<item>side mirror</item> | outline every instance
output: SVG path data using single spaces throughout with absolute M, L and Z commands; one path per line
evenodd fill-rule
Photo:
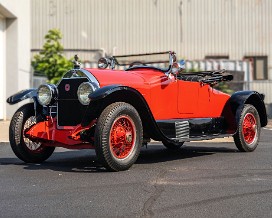
M 186 69 L 185 64 L 185 60 L 180 60 L 179 63 L 181 70 L 181 71 Z
M 176 55 L 175 52 L 169 52 L 169 65 L 171 66 L 175 63 L 177 58 L 176 59 Z
M 102 69 L 106 69 L 108 67 L 109 63 L 107 59 L 105 58 L 100 58 L 98 61 L 98 68 Z
M 172 68 L 172 72 L 175 76 L 176 75 L 180 72 L 185 69 L 185 61 L 183 60 L 179 61 L 181 62 L 177 62 L 173 63 Z

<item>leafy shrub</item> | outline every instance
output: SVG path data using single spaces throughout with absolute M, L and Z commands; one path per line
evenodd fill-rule
M 41 75 L 45 75 L 50 83 L 57 83 L 59 79 L 63 76 L 64 73 L 71 69 L 73 65 L 71 61 L 71 60 L 66 59 L 63 54 L 63 47 L 60 41 L 62 37 L 60 30 L 56 29 L 52 29 L 48 31 L 48 32 L 45 36 L 45 40 L 46 40 L 45 44 L 43 46 L 43 50 L 36 55 L 34 57 L 31 64 L 34 69 L 34 73 L 37 73 Z

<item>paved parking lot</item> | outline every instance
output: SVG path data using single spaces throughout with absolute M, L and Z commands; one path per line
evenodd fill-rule
M 87 150 L 73 151 L 58 149 L 47 162 L 40 164 L 25 164 L 16 158 L 13 154 L 8 143 L 0 143 L 0 217 L 49 217 L 53 216 L 86 217 L 204 217 L 272 217 L 272 211 L 272 131 L 265 128 L 262 132 L 261 141 L 256 151 L 251 153 L 239 153 L 232 142 L 196 143 L 192 142 L 186 143 L 180 151 L 169 151 L 159 143 L 154 143 L 147 148 L 143 148 L 137 163 L 128 171 L 114 173 L 105 171 L 97 162 L 94 151 Z

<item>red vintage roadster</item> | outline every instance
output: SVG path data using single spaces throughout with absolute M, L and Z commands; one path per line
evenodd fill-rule
M 15 94 L 7 99 L 8 104 L 14 104 L 28 98 L 32 99 L 33 103 L 25 104 L 17 110 L 11 121 L 9 134 L 11 147 L 18 158 L 27 163 L 39 163 L 48 159 L 56 147 L 62 147 L 70 149 L 95 149 L 98 158 L 107 169 L 113 171 L 119 171 L 129 169 L 138 158 L 142 145 L 147 144 L 151 139 L 161 141 L 168 149 L 179 149 L 185 141 L 210 139 L 218 137 L 233 136 L 237 148 L 243 152 L 250 152 L 255 150 L 259 141 L 261 127 L 267 126 L 267 118 L 263 95 L 255 91 L 242 91 L 236 92 L 231 96 L 215 89 L 214 85 L 222 81 L 230 81 L 234 77 L 224 71 L 211 71 L 188 73 L 184 73 L 182 63 L 178 62 L 174 52 L 157 53 L 140 55 L 115 56 L 100 59 L 98 63 L 98 69 L 81 69 L 76 55 L 75 57 L 74 68 L 66 73 L 57 85 L 49 84 L 43 84 L 37 89 L 24 90 Z M 149 57 L 167 55 L 167 59 L 154 61 Z M 115 69 L 122 67 L 122 70 Z

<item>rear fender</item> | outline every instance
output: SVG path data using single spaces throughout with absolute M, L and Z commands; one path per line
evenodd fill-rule
M 259 114 L 260 118 L 261 126 L 262 127 L 266 126 L 268 121 L 267 120 L 267 115 L 265 105 L 263 99 L 264 101 L 264 95 L 259 93 L 255 91 L 238 91 L 240 92 L 236 92 L 231 96 L 230 101 L 231 110 L 235 116 L 235 120 L 237 125 L 238 125 L 240 118 L 241 114 L 245 104 L 250 104 L 254 106 L 257 110 Z

